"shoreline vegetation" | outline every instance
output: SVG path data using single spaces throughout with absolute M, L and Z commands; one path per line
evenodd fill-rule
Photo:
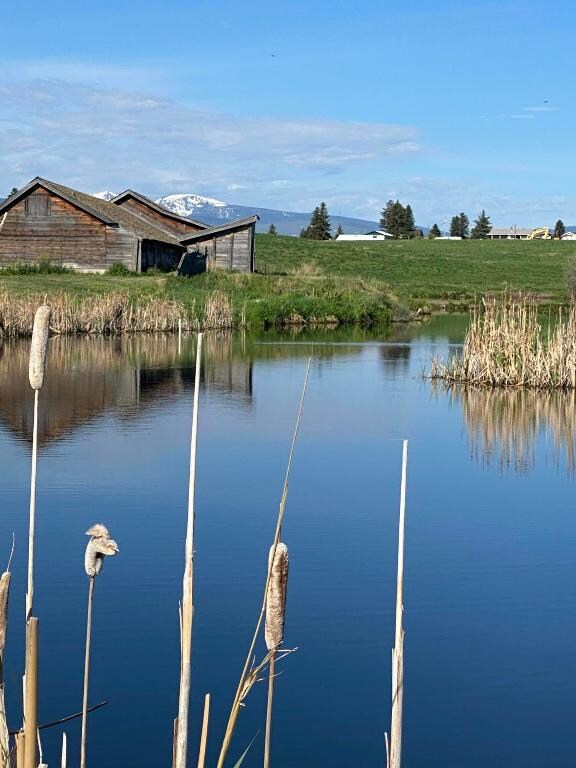
M 442 381 L 447 386 L 456 385 L 495 388 L 523 388 L 547 390 L 576 390 L 576 303 L 573 299 L 567 308 L 558 308 L 556 312 L 550 311 L 545 323 L 534 299 L 515 301 L 503 299 L 486 301 L 472 311 L 461 355 L 454 355 L 448 360 L 433 359 L 429 379 Z
M 566 304 L 576 257 L 576 243 L 553 241 L 518 242 L 402 240 L 376 243 L 317 241 L 274 235 L 257 235 L 256 273 L 251 275 L 216 271 L 192 277 L 180 277 L 155 271 L 140 275 L 114 270 L 105 274 L 81 274 L 54 264 L 14 265 L 0 270 L 0 339 L 31 335 L 34 309 L 48 296 L 53 309 L 52 332 L 64 334 L 109 334 L 214 330 L 352 326 L 374 327 L 416 319 L 432 312 L 467 312 L 482 297 L 530 294 L 539 305 Z

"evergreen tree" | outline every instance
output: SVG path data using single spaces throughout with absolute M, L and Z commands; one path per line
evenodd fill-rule
M 490 219 L 486 214 L 484 208 L 474 222 L 474 226 L 471 231 L 470 237 L 474 239 L 486 239 L 492 228 L 492 225 Z
M 466 214 L 462 212 L 458 215 L 454 216 L 451 221 L 450 232 L 450 237 L 460 237 L 463 239 L 469 238 L 469 220 Z
M 309 226 L 301 233 L 301 237 L 317 240 L 327 240 L 331 239 L 331 227 L 327 207 L 323 201 L 321 205 L 316 207 L 313 212 L 311 217 Z
M 274 235 L 278 234 L 275 226 L 273 223 L 269 225 L 268 234 Z
M 461 228 L 460 217 L 457 215 L 452 217 L 450 227 L 450 237 L 460 237 Z
M 336 237 L 337 237 L 344 234 L 344 230 L 341 223 L 340 225 L 339 223 L 336 233 Z
M 299 235 L 300 238 L 307 238 L 308 236 L 308 228 L 301 228 Z
M 392 225 L 394 201 L 392 200 L 388 200 L 382 212 L 381 217 L 379 221 L 379 225 L 382 230 L 392 233 L 391 229 Z
M 19 188 L 13 187 L 10 192 L 8 196 L 9 197 L 10 197 L 17 193 Z
M 562 220 L 558 220 L 555 225 L 554 234 L 554 238 L 561 239 L 561 238 L 565 233 L 566 232 L 565 227 Z
M 435 222 L 430 229 L 429 232 L 429 236 L 428 234 L 429 239 L 434 239 L 441 236 L 441 231 L 437 224 Z
M 416 233 L 415 222 L 413 212 L 411 206 L 408 204 L 404 210 L 404 223 L 402 235 L 403 237 L 410 238 L 415 237 Z

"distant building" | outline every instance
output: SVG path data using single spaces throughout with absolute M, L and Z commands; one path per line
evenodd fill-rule
M 486 238 L 493 240 L 505 240 L 509 239 L 524 240 L 528 240 L 535 228 L 527 228 L 515 227 L 499 228 L 493 227 L 488 234 Z
M 341 234 L 336 237 L 336 241 L 378 241 L 394 239 L 394 235 L 382 230 L 377 230 L 361 234 Z
M 444 236 L 439 236 L 433 239 L 436 240 L 460 240 L 464 239 L 460 236 L 454 236 L 442 235 Z

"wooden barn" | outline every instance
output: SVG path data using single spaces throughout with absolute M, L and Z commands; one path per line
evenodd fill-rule
M 142 272 L 154 267 L 167 271 L 179 270 L 183 274 L 193 274 L 212 268 L 252 272 L 254 263 L 254 233 L 256 216 L 215 227 L 177 215 L 137 192 L 128 189 L 110 202 L 37 177 L 0 204 L 0 268 L 16 263 L 37 263 L 44 260 L 81 271 L 103 272 L 115 264 L 121 264 L 133 271 Z M 193 269 L 181 269 L 184 258 L 195 265 Z
M 225 224 L 182 237 L 179 242 L 186 247 L 186 252 L 181 259 L 178 269 L 181 274 L 193 274 L 207 270 L 218 269 L 252 273 L 254 269 L 255 226 L 260 217 L 255 215 L 250 217 Z

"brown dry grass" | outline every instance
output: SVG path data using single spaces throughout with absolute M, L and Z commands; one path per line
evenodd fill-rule
M 573 301 L 567 309 L 559 309 L 557 318 L 545 330 L 540 322 L 536 303 L 527 299 L 519 302 L 490 300 L 474 310 L 461 355 L 452 357 L 449 361 L 433 360 L 430 378 L 442 380 L 448 383 L 463 383 L 477 386 L 500 387 L 522 387 L 544 389 L 576 389 L 576 305 Z
M 234 324 L 231 302 L 223 293 L 214 291 L 201 307 L 194 304 L 188 309 L 181 301 L 152 297 L 142 297 L 135 301 L 122 292 L 99 296 L 76 296 L 63 292 L 49 296 L 52 313 L 50 328 L 54 334 L 118 334 L 140 332 L 176 332 L 181 319 L 184 331 L 195 331 L 203 329 L 231 329 Z M 31 335 L 35 311 L 44 301 L 44 296 L 34 294 L 22 295 L 0 291 L 0 338 L 12 338 Z

